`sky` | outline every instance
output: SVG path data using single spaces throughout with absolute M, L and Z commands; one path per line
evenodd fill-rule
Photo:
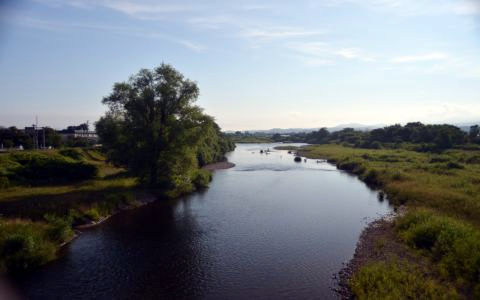
M 89 121 L 92 125 L 108 109 L 100 103 L 110 92 L 114 83 L 128 80 L 129 76 L 144 68 L 153 68 L 163 63 L 171 64 L 188 78 L 197 82 L 201 92 L 197 104 L 214 117 L 223 130 L 244 130 L 278 128 L 309 128 L 351 123 L 372 124 L 389 124 L 419 121 L 426 123 L 447 123 L 480 122 L 480 0 L 266 0 L 262 1 L 244 0 L 137 0 L 0 0 L 0 125 L 21 127 L 33 124 L 37 115 L 41 126 L 60 128 Z

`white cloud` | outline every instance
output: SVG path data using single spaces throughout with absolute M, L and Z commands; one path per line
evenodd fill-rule
M 242 34 L 243 36 L 251 38 L 257 38 L 263 40 L 285 39 L 292 38 L 306 37 L 319 35 L 325 33 L 321 31 L 312 31 L 290 28 L 257 28 L 255 29 L 251 29 L 245 30 Z
M 334 52 L 334 54 L 335 54 L 347 59 L 356 59 L 367 62 L 372 62 L 376 60 L 373 56 L 365 54 L 364 52 L 359 49 L 355 48 L 344 48 Z
M 205 45 L 199 44 L 189 41 L 183 40 L 184 41 L 179 41 L 179 43 L 190 49 L 195 51 L 200 52 L 206 49 L 207 47 Z
M 323 55 L 328 52 L 329 46 L 329 44 L 324 42 L 303 42 L 301 43 L 292 43 L 287 46 L 291 49 L 301 53 L 310 55 L 314 56 L 318 56 Z
M 8 17 L 8 21 L 22 26 L 26 26 L 41 30 L 56 31 L 64 31 L 70 29 L 97 30 L 106 31 L 119 34 L 140 37 L 150 39 L 159 39 L 182 45 L 189 49 L 200 52 L 208 48 L 205 45 L 186 40 L 183 40 L 161 33 L 133 27 L 117 26 L 113 26 L 104 24 L 92 23 L 79 23 L 50 20 L 39 19 L 21 16 L 14 17 Z
M 305 42 L 301 43 L 290 43 L 288 46 L 290 49 L 303 55 L 303 61 L 310 65 L 319 65 L 328 64 L 332 63 L 339 58 L 350 60 L 356 60 L 364 62 L 372 62 L 377 60 L 374 57 L 374 56 L 358 48 L 338 48 L 333 46 L 329 43 L 321 42 Z
M 442 15 L 448 14 L 467 15 L 480 15 L 480 1 L 476 0 L 326 0 L 321 3 L 325 6 L 330 6 L 352 5 L 364 7 L 370 10 L 387 13 L 391 13 L 402 16 Z
M 394 63 L 408 63 L 421 62 L 432 61 L 445 60 L 449 58 L 450 57 L 446 54 L 439 52 L 431 52 L 433 53 L 419 54 L 417 55 L 401 56 L 393 58 L 392 61 Z
M 175 3 L 169 4 L 170 3 L 165 3 L 141 1 L 113 1 L 109 0 L 100 2 L 100 5 L 126 14 L 135 17 L 143 19 L 146 18 L 154 18 L 160 16 L 164 14 L 172 13 L 176 13 L 190 11 L 194 10 L 195 6 L 191 5 L 180 5 Z

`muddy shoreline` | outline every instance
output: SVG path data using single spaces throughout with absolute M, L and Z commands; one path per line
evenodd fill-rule
M 405 213 L 405 208 L 400 206 L 396 211 L 371 222 L 367 226 L 362 232 L 357 243 L 355 251 L 351 260 L 346 263 L 339 273 L 334 276 L 337 281 L 337 286 L 332 288 L 338 295 L 340 299 L 355 299 L 355 298 L 349 286 L 350 279 L 366 264 L 381 261 L 386 261 L 392 257 L 397 257 L 401 259 L 406 259 L 410 261 L 419 259 L 418 256 L 412 255 L 407 246 L 397 239 L 394 229 L 394 220 Z
M 235 164 L 227 161 L 223 162 L 220 162 L 206 165 L 202 167 L 202 169 L 211 171 L 218 170 L 227 169 L 231 168 L 235 166 Z

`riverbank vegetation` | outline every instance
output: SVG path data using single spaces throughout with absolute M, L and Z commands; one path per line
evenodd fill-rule
M 444 150 L 453 148 L 468 149 L 480 149 L 480 129 L 478 125 L 472 125 L 467 133 L 458 127 L 446 124 L 440 125 L 426 125 L 419 122 L 412 122 L 403 126 L 398 124 L 376 129 L 369 131 L 356 130 L 352 128 L 345 128 L 339 131 L 330 132 L 325 128 L 308 133 L 299 133 L 288 135 L 281 135 L 277 134 L 272 136 L 273 141 L 278 142 L 301 142 L 313 144 L 327 144 L 331 143 L 344 145 L 349 147 L 373 149 L 403 149 L 422 152 L 440 152 Z
M 430 263 L 418 264 L 419 260 L 413 259 L 398 265 L 395 257 L 384 257 L 383 260 L 367 263 L 354 274 L 350 280 L 351 289 L 359 299 L 372 299 L 400 293 L 409 293 L 409 283 L 416 282 L 413 286 L 424 294 L 415 294 L 420 297 L 437 298 L 434 292 L 438 285 L 449 286 L 449 290 L 441 294 L 461 298 L 480 297 L 480 151 L 474 148 L 462 149 L 453 148 L 439 152 L 421 152 L 402 149 L 365 149 L 349 147 L 333 144 L 308 146 L 299 150 L 301 155 L 311 158 L 324 158 L 336 164 L 338 168 L 357 175 L 370 186 L 380 189 L 380 198 L 385 192 L 391 203 L 398 206 L 402 205 L 407 207 L 407 212 L 394 221 L 395 234 L 392 238 L 408 246 L 413 256 L 425 257 Z M 420 274 L 431 274 L 425 280 L 421 280 Z M 410 270 L 422 270 L 417 273 Z M 420 288 L 418 282 L 423 283 Z M 387 240 L 382 243 L 392 242 Z
M 212 178 L 211 172 L 202 166 L 225 160 L 225 153 L 234 149 L 234 143 L 222 133 L 213 118 L 203 113 L 201 108 L 193 105 L 199 94 L 198 87 L 169 65 L 163 65 L 153 70 L 141 70 L 127 82 L 115 84 L 112 94 L 102 100 L 110 109 L 96 125 L 102 148 L 63 148 L 55 150 L 0 152 L 0 267 L 0 271 L 15 272 L 41 265 L 55 258 L 58 248 L 74 236 L 74 229 L 99 222 L 121 209 L 139 206 L 157 197 L 176 197 L 208 186 Z
M 230 133 L 226 135 L 235 143 L 269 143 L 273 142 L 272 136 L 267 134 L 255 133 L 237 131 L 234 133 Z
M 143 69 L 131 77 L 129 81 L 115 84 L 112 93 L 103 99 L 103 103 L 108 106 L 109 110 L 96 125 L 97 131 L 110 162 L 126 168 L 139 179 L 141 183 L 162 190 L 165 196 L 174 197 L 187 193 L 205 185 L 205 181 L 209 178 L 206 170 L 199 169 L 204 165 L 222 160 L 226 152 L 234 149 L 234 143 L 221 132 L 213 118 L 203 113 L 202 109 L 194 105 L 200 93 L 196 83 L 187 79 L 171 66 L 164 64 L 152 70 Z

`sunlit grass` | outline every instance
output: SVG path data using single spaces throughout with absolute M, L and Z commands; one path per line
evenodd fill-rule
M 71 149 L 66 149 L 58 151 L 53 150 L 37 152 L 33 152 L 26 151 L 19 154 L 24 155 L 39 155 L 53 159 L 60 157 L 64 157 L 64 159 L 74 161 L 81 161 L 88 164 L 95 165 L 98 169 L 98 173 L 97 178 L 78 182 L 58 184 L 52 183 L 46 185 L 30 186 L 23 184 L 18 184 L 1 190 L 0 197 L 0 201 L 12 201 L 20 199 L 67 194 L 72 193 L 92 192 L 106 190 L 134 188 L 137 184 L 136 178 L 130 177 L 120 176 L 125 170 L 107 163 L 104 156 L 98 151 L 91 149 L 84 149 L 75 148 Z M 11 170 L 15 170 L 19 165 L 10 154 L 4 154 L 0 156 L 0 174 L 7 174 Z
M 392 203 L 405 205 L 409 208 L 407 214 L 396 219 L 396 230 L 399 239 L 411 247 L 416 254 L 426 256 L 431 263 L 427 266 L 418 265 L 414 261 L 398 263 L 390 260 L 370 263 L 364 266 L 355 274 L 350 283 L 353 293 L 360 299 L 454 299 L 460 297 L 456 292 L 461 290 L 463 294 L 480 298 L 480 150 L 451 150 L 441 153 L 423 153 L 399 149 L 393 150 L 376 150 L 342 147 L 337 144 L 309 146 L 301 150 L 302 155 L 312 158 L 325 158 L 336 164 L 338 168 L 354 173 L 368 184 L 384 190 Z
M 451 150 L 441 154 L 425 153 L 403 150 L 378 150 L 351 148 L 330 144 L 310 146 L 300 151 L 304 155 L 311 158 L 325 158 L 332 162 L 336 163 L 339 168 L 347 170 L 357 174 L 368 183 L 382 188 L 386 191 L 393 203 L 406 204 L 413 206 L 430 207 L 449 215 L 460 216 L 480 225 L 480 165 L 475 158 L 480 157 L 480 151 Z
M 399 262 L 394 260 L 389 262 L 377 262 L 371 263 L 362 268 L 350 281 L 350 286 L 357 299 L 361 300 L 366 299 L 393 299 L 462 299 L 458 294 L 455 289 L 447 284 L 435 280 L 424 273 L 420 268 L 405 261 Z
M 134 188 L 137 184 L 136 178 L 117 178 L 115 179 L 93 180 L 77 184 L 71 185 L 50 186 L 32 187 L 15 187 L 2 190 L 0 194 L 0 201 L 5 201 L 42 196 L 65 194 L 75 192 L 83 192 L 98 191 L 119 188 Z

